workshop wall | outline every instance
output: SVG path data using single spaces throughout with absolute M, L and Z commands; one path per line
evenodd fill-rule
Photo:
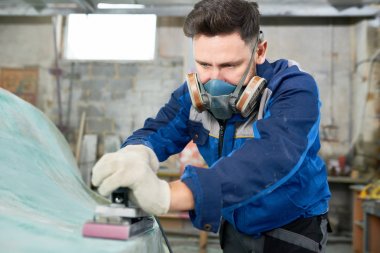
M 135 130 L 143 126 L 144 120 L 148 117 L 154 117 L 162 105 L 167 102 L 172 91 L 184 82 L 183 71 L 182 42 L 183 38 L 182 33 L 171 26 L 178 21 L 161 18 L 158 22 L 156 57 L 154 61 L 128 62 L 79 62 L 73 63 L 61 61 L 64 72 L 68 74 L 63 83 L 64 86 L 62 90 L 64 111 L 69 107 L 70 83 L 73 83 L 72 100 L 69 129 L 78 129 L 82 112 L 86 111 L 86 134 L 98 134 L 101 144 L 103 135 L 116 134 L 123 140 Z M 57 107 L 51 107 L 52 118 L 57 116 Z M 74 140 L 76 135 L 75 130 L 68 133 L 75 133 Z
M 39 69 L 39 80 L 36 106 L 44 111 L 48 108 L 54 106 L 55 92 L 55 86 L 52 77 L 49 73 L 49 69 L 52 65 L 54 60 L 53 41 L 52 34 L 51 17 L 0 17 L 0 68 L 13 68 L 36 67 Z
M 100 139 L 104 134 L 117 134 L 122 139 L 131 134 L 133 130 L 142 126 L 145 119 L 154 116 L 158 110 L 169 98 L 172 91 L 184 82 L 182 53 L 185 39 L 180 28 L 182 19 L 170 19 L 160 18 L 158 22 L 156 59 L 152 61 L 134 62 L 76 62 L 72 63 L 64 60 L 59 60 L 59 68 L 63 70 L 60 76 L 62 109 L 62 114 L 60 119 L 58 106 L 55 77 L 49 73 L 54 67 L 54 57 L 51 18 L 27 18 L 2 17 L 0 21 L 0 67 L 22 68 L 28 66 L 37 66 L 40 70 L 40 80 L 36 105 L 48 115 L 62 129 L 71 144 L 75 142 L 82 112 L 86 111 L 86 126 L 85 133 L 92 133 L 99 134 Z M 71 98 L 71 106 L 69 102 Z
M 318 83 L 322 105 L 321 131 L 320 135 L 322 143 L 322 154 L 326 157 L 337 157 L 348 152 L 351 145 L 357 138 L 358 133 L 366 131 L 373 133 L 379 124 L 373 121 L 364 129 L 357 125 L 361 118 L 369 113 L 363 113 L 366 89 L 369 64 L 364 64 L 357 70 L 356 63 L 368 59 L 374 52 L 374 48 L 369 48 L 369 43 L 376 39 L 369 32 L 370 21 L 345 18 L 336 19 L 330 18 L 301 18 L 297 19 L 277 18 L 263 19 L 264 26 L 269 44 L 268 58 L 285 58 L 292 59 L 298 62 L 304 70 L 312 74 Z M 374 107 L 365 108 L 373 115 Z

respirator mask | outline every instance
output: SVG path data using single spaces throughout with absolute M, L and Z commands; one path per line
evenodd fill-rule
M 251 113 L 258 110 L 259 104 L 259 100 L 265 88 L 267 83 L 265 79 L 257 76 L 254 76 L 249 82 L 245 88 L 243 89 L 244 82 L 252 66 L 254 59 L 254 55 L 259 40 L 263 41 L 262 33 L 260 30 L 260 34 L 257 39 L 254 47 L 252 53 L 248 66 L 238 84 L 234 85 L 221 80 L 215 79 L 210 80 L 204 84 L 201 83 L 198 78 L 196 73 L 191 73 L 187 75 L 187 84 L 191 98 L 192 104 L 199 113 L 207 109 L 217 120 L 226 120 L 232 117 L 233 113 L 239 113 L 244 117 L 251 115 Z

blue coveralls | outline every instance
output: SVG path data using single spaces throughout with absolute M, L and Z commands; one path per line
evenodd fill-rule
M 189 212 L 194 226 L 200 229 L 217 232 L 220 225 L 221 217 L 233 226 L 237 231 L 249 235 L 259 235 L 263 232 L 278 228 L 300 218 L 313 217 L 327 212 L 330 193 L 328 186 L 325 164 L 317 154 L 320 148 L 319 134 L 320 112 L 320 103 L 317 85 L 312 76 L 304 72 L 287 60 L 279 60 L 272 63 L 266 62 L 257 66 L 257 75 L 268 80 L 268 85 L 261 99 L 258 117 L 243 118 L 238 113 L 225 122 L 220 123 L 207 111 L 198 113 L 192 105 L 186 82 L 173 92 L 168 103 L 162 107 L 155 118 L 150 118 L 145 121 L 144 127 L 136 131 L 122 145 L 143 144 L 153 149 L 160 161 L 164 161 L 171 155 L 180 152 L 192 139 L 195 143 L 210 169 L 204 169 L 188 165 L 181 179 L 192 191 L 195 201 L 195 208 Z

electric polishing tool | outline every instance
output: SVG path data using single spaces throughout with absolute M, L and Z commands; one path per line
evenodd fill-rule
M 111 197 L 112 203 L 108 206 L 98 206 L 96 207 L 94 216 L 92 221 L 85 223 L 83 227 L 82 233 L 84 237 L 89 237 L 120 240 L 126 240 L 134 236 L 136 236 L 154 228 L 154 218 L 142 210 L 142 209 L 135 206 L 128 199 L 128 188 L 119 188 L 112 193 Z

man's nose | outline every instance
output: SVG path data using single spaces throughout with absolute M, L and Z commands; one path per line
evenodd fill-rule
M 221 72 L 219 68 L 213 68 L 210 74 L 210 79 L 221 79 Z

